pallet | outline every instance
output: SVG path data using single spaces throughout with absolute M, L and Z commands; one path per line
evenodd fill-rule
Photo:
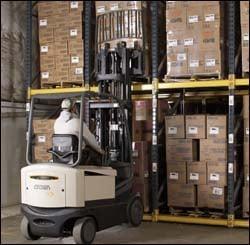
M 84 86 L 84 82 L 82 80 L 81 82 L 77 81 L 75 82 L 50 82 L 50 83 L 48 82 L 44 83 L 46 82 L 41 83 L 41 88 L 69 88 L 78 87 L 82 87 Z
M 202 217 L 219 218 L 225 216 L 225 210 L 212 209 L 204 208 L 200 208 L 196 207 L 192 208 L 171 207 L 169 207 L 169 211 L 171 215 L 178 216 L 183 216 L 198 217 Z
M 194 74 L 182 74 L 174 76 L 169 75 L 165 75 L 164 78 L 165 82 L 187 82 L 194 81 L 211 80 L 220 80 L 222 77 L 221 73 L 196 73 Z

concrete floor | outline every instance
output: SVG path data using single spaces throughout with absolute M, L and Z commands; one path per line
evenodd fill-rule
M 144 222 L 139 228 L 128 228 L 126 225 L 118 226 L 97 233 L 94 243 L 97 244 L 123 244 L 127 243 L 138 244 L 144 243 L 145 244 L 212 244 L 249 244 L 249 231 L 246 229 L 239 229 L 235 228 L 231 229 L 225 227 L 219 227 L 195 225 L 168 223 L 158 223 Z M 19 230 L 19 226 L 22 216 L 17 216 L 1 219 L 1 244 L 72 244 L 74 242 L 72 237 L 63 239 L 42 238 L 37 241 L 28 241 L 23 238 Z

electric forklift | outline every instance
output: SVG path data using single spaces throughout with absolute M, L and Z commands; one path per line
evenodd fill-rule
M 28 166 L 21 169 L 21 210 L 24 216 L 21 225 L 21 232 L 28 239 L 35 240 L 41 237 L 65 237 L 72 236 L 77 244 L 88 244 L 93 242 L 96 232 L 123 223 L 128 223 L 133 226 L 138 226 L 142 223 L 143 211 L 143 206 L 140 195 L 132 192 L 133 176 L 131 130 L 131 91 L 130 76 L 135 70 L 138 74 L 138 64 L 134 59 L 134 50 L 126 48 L 126 43 L 117 44 L 116 50 L 110 50 L 108 44 L 97 58 L 96 69 L 97 73 L 96 80 L 98 82 L 99 92 L 79 92 L 63 94 L 38 94 L 31 97 L 27 143 L 26 159 Z M 32 146 L 34 106 L 37 100 L 61 100 L 65 98 L 74 98 L 79 105 L 80 122 L 79 136 L 63 134 L 54 134 L 52 138 L 52 145 L 48 152 L 52 154 L 52 162 L 44 163 L 34 163 L 32 155 Z M 90 147 L 83 150 L 83 121 L 89 122 L 94 120 L 95 136 L 100 146 L 106 154 L 100 155 Z M 94 152 L 93 157 L 85 157 Z M 129 64 L 135 64 L 135 69 Z

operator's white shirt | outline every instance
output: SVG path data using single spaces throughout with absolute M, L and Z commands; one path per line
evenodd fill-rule
M 80 123 L 80 119 L 74 114 L 68 111 L 63 110 L 60 114 L 60 115 L 56 120 L 54 124 L 54 133 L 57 134 L 70 134 L 75 135 L 79 138 Z M 103 152 L 95 138 L 95 137 L 90 131 L 86 124 L 83 121 L 83 139 L 84 137 L 83 144 L 83 148 L 85 148 L 85 142 L 97 151 L 101 153 L 103 153 Z

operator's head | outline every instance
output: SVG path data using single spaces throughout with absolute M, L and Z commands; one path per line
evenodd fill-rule
M 64 99 L 62 102 L 61 106 L 62 110 L 69 111 L 72 109 L 73 103 L 70 99 Z

